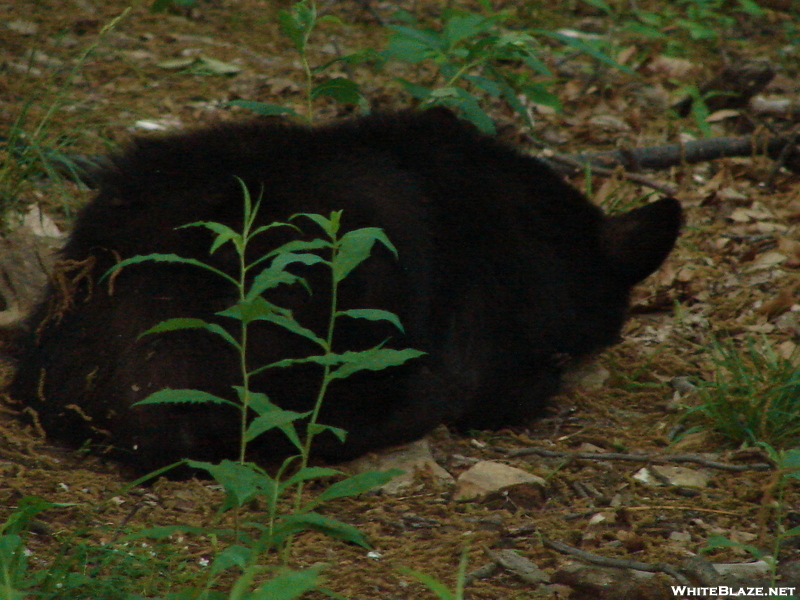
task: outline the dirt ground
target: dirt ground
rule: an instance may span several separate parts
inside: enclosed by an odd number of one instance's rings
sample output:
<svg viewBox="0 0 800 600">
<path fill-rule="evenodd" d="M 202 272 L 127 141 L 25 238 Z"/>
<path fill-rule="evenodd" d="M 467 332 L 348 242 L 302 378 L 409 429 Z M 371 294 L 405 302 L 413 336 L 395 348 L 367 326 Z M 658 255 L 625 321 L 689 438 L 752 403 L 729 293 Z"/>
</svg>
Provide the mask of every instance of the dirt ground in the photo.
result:
<svg viewBox="0 0 800 600">
<path fill-rule="evenodd" d="M 546 489 L 516 488 L 473 502 L 455 502 L 451 488 L 423 473 L 404 495 L 375 494 L 326 504 L 324 512 L 362 529 L 373 545 L 372 552 L 315 534 L 300 535 L 290 562 L 299 568 L 325 562 L 328 587 L 348 598 L 362 600 L 420 600 L 434 595 L 401 568 L 425 572 L 453 588 L 462 549 L 469 548 L 469 571 L 493 562 L 488 551 L 513 550 L 553 576 L 575 559 L 543 545 L 546 538 L 601 556 L 674 566 L 699 553 L 712 534 L 772 552 L 777 533 L 800 524 L 800 489 L 791 482 L 779 498 L 771 472 L 748 469 L 737 471 L 678 461 L 671 463 L 707 477 L 703 487 L 643 481 L 636 474 L 649 464 L 619 457 L 575 458 L 567 454 L 510 456 L 507 451 L 531 447 L 563 453 L 586 452 L 662 457 L 690 454 L 733 465 L 768 462 L 758 450 L 739 447 L 707 429 L 676 437 L 692 425 L 682 421 L 683 407 L 697 401 L 669 384 L 676 377 L 698 382 L 713 380 L 712 334 L 744 341 L 749 336 L 789 357 L 800 335 L 800 243 L 800 177 L 762 156 L 747 156 L 647 173 L 650 179 L 676 186 L 687 215 L 684 235 L 666 264 L 637 289 L 622 343 L 604 353 L 554 400 L 550 415 L 524 429 L 459 436 L 440 428 L 430 438 L 435 460 L 455 477 L 479 460 L 497 460 L 545 478 Z M 117 0 L 16 0 L 0 2 L 0 135 L 24 109 L 34 124 L 61 93 L 63 105 L 49 126 L 52 140 L 70 140 L 69 152 L 101 154 L 151 126 L 186 127 L 247 116 L 247 111 L 224 104 L 234 98 L 281 103 L 303 112 L 298 56 L 276 26 L 280 4 L 261 0 L 216 0 L 198 3 L 177 14 L 153 13 L 141 2 L 103 39 L 66 89 L 61 86 L 67 70 L 126 4 Z M 491 108 L 504 137 L 533 150 L 530 134 L 564 152 L 640 147 L 678 141 L 680 132 L 695 132 L 691 120 L 666 116 L 665 105 L 678 97 L 678 85 L 700 82 L 728 62 L 760 57 L 773 63 L 778 73 L 765 93 L 798 100 L 800 41 L 783 34 L 798 14 L 770 10 L 759 20 L 739 19 L 733 31 L 708 44 L 687 42 L 682 63 L 667 59 L 670 37 L 679 38 L 681 30 L 665 28 L 665 38 L 628 44 L 637 77 L 608 69 L 592 71 L 572 55 L 563 60 L 555 92 L 562 98 L 563 112 L 538 111 L 535 132 L 525 131 L 504 106 Z M 122 491 L 128 480 L 111 462 L 51 445 L 13 417 L 19 408 L 9 401 L 0 416 L 0 522 L 23 496 L 37 495 L 66 506 L 42 514 L 27 542 L 32 569 L 48 565 L 60 543 L 69 539 L 89 546 L 115 543 L 122 528 L 214 522 L 222 493 L 208 481 L 159 481 L 151 487 Z M 342 22 L 323 26 L 311 41 L 316 64 L 358 47 L 382 47 L 387 35 L 374 14 L 387 18 L 397 6 L 427 17 L 442 10 L 438 0 L 363 5 L 342 0 L 324 6 Z M 176 590 L 202 568 L 213 550 L 208 539 L 188 536 L 150 543 L 160 562 L 160 580 L 141 583 L 150 596 Z M 466 599 L 601 597 L 554 580 L 548 585 L 533 585 L 504 568 L 470 581 Z M 614 23 L 585 3 L 499 3 L 493 9 L 504 8 L 529 25 L 606 30 Z M 64 228 L 91 192 L 41 178 L 21 188 L 20 204 L 38 204 Z M 359 82 L 374 107 L 404 107 L 411 103 L 392 79 L 399 71 L 374 72 L 365 65 L 341 73 Z M 741 110 L 718 115 L 711 125 L 713 135 L 738 135 L 762 129 L 791 130 L 794 115 L 764 118 Z M 616 176 L 572 181 L 602 204 L 626 205 L 650 190 Z M 164 69 L 164 61 L 203 56 L 241 68 L 236 74 L 216 75 L 190 69 Z M 626 598 L 669 598 L 662 572 Z M 706 553 L 713 562 L 743 562 L 752 558 L 739 547 Z M 796 539 L 784 542 L 777 560 L 785 566 L 800 560 Z M 346 115 L 346 108 L 318 103 L 318 121 Z"/>
</svg>

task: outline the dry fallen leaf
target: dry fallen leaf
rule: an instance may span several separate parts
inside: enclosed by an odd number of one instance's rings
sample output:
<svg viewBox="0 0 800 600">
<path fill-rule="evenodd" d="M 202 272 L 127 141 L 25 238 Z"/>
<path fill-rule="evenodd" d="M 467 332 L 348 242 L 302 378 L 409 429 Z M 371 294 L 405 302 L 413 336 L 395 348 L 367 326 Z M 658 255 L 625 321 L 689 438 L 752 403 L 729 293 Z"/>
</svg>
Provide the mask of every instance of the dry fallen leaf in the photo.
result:
<svg viewBox="0 0 800 600">
<path fill-rule="evenodd" d="M 767 301 L 758 308 L 757 312 L 765 315 L 769 318 L 773 318 L 789 310 L 796 302 L 795 292 L 800 285 L 800 281 L 796 281 L 784 287 L 771 299 Z"/>
<path fill-rule="evenodd" d="M 682 79 L 690 77 L 693 74 L 699 72 L 700 68 L 698 64 L 685 59 L 661 55 L 654 58 L 647 66 L 647 70 L 655 74 L 661 74 L 673 79 Z"/>
<path fill-rule="evenodd" d="M 708 116 L 705 120 L 709 123 L 718 122 L 730 118 L 739 116 L 742 112 L 738 110 L 728 109 L 723 109 L 714 112 Z"/>
<path fill-rule="evenodd" d="M 779 235 L 778 242 L 778 250 L 782 253 L 787 255 L 787 259 L 784 263 L 784 266 L 790 268 L 795 268 L 800 267 L 800 241 L 789 239 Z"/>
</svg>

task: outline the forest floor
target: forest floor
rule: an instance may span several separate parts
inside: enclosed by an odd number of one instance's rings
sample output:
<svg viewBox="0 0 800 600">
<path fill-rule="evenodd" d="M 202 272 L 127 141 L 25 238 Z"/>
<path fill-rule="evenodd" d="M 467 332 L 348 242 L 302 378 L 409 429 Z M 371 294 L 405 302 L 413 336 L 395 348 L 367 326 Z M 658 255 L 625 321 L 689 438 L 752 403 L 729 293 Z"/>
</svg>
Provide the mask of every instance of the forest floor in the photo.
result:
<svg viewBox="0 0 800 600">
<path fill-rule="evenodd" d="M 402 568 L 427 573 L 453 589 L 462 550 L 468 547 L 469 571 L 493 561 L 488 551 L 513 550 L 553 577 L 549 584 L 533 585 L 506 568 L 469 581 L 466 599 L 617 597 L 620 581 L 609 581 L 605 597 L 594 582 L 584 589 L 564 574 L 564 566 L 577 560 L 543 544 L 546 538 L 601 556 L 677 567 L 702 551 L 712 536 L 723 536 L 735 544 L 701 554 L 717 564 L 752 560 L 744 545 L 756 547 L 785 566 L 776 585 L 797 586 L 798 537 L 780 540 L 781 533 L 800 524 L 800 485 L 774 471 L 722 469 L 680 460 L 687 453 L 732 466 L 769 462 L 761 447 L 730 440 L 706 423 L 687 417 L 687 408 L 699 404 L 701 395 L 671 381 L 701 385 L 721 375 L 714 339 L 794 361 L 800 330 L 800 177 L 757 154 L 647 172 L 647 178 L 675 187 L 687 214 L 683 236 L 664 266 L 636 289 L 621 343 L 600 355 L 553 400 L 549 415 L 526 428 L 462 436 L 441 427 L 429 437 L 434 459 L 455 478 L 479 460 L 500 461 L 545 478 L 546 488 L 519 487 L 474 501 L 454 501 L 452 487 L 423 472 L 401 496 L 377 493 L 326 503 L 324 513 L 361 528 L 374 548 L 370 551 L 312 532 L 298 536 L 289 563 L 298 568 L 325 562 L 326 587 L 354 600 L 421 600 L 434 595 Z M 140 2 L 99 43 L 68 86 L 65 73 L 127 3 L 117 0 L 0 1 L 0 135 L 25 110 L 34 126 L 54 102 L 60 103 L 46 134 L 54 143 L 69 140 L 69 152 L 99 155 L 152 128 L 183 128 L 249 116 L 248 111 L 225 104 L 234 99 L 261 100 L 305 111 L 299 57 L 278 27 L 278 3 L 265 0 L 217 0 L 192 4 L 178 13 L 152 13 Z M 668 111 L 685 85 L 697 85 L 727 65 L 758 58 L 773 65 L 777 73 L 763 95 L 800 101 L 800 35 L 791 28 L 799 15 L 770 9 L 753 19 L 731 10 L 714 39 L 695 39 L 680 21 L 662 26 L 660 37 L 638 37 L 620 25 L 627 3 L 614 18 L 584 2 L 493 2 L 493 10 L 508 10 L 508 26 L 580 29 L 618 41 L 614 56 L 634 69 L 631 75 L 562 48 L 542 57 L 557 73 L 551 91 L 561 99 L 561 111 L 534 106 L 532 132 L 499 102 L 487 108 L 505 139 L 535 153 L 534 137 L 561 153 L 655 146 L 701 136 L 695 120 Z M 53 445 L 13 417 L 18 407 L 9 401 L 0 420 L 0 523 L 25 495 L 65 504 L 40 515 L 27 540 L 29 571 L 47 567 L 65 542 L 84 547 L 116 547 L 122 531 L 177 524 L 202 526 L 215 521 L 223 493 L 207 480 L 160 481 L 125 491 L 128 480 L 115 464 Z M 324 7 L 341 22 L 323 24 L 311 39 L 312 63 L 319 64 L 360 47 L 383 48 L 389 31 L 375 18 L 389 19 L 397 5 L 435 24 L 443 6 L 436 0 L 364 5 L 343 0 Z M 190 535 L 145 543 L 157 568 L 142 572 L 133 560 L 128 572 L 145 598 L 179 590 L 200 572 L 213 552 L 213 539 Z M 343 66 L 340 74 L 357 81 L 374 108 L 406 107 L 413 103 L 393 79 L 400 73 L 416 82 L 432 75 L 426 63 L 376 72 L 369 64 Z M 41 179 L 20 185 L 15 207 L 38 205 L 64 230 L 91 192 L 63 180 Z M 792 113 L 766 117 L 743 107 L 713 114 L 706 133 L 716 137 L 796 127 Z M 610 177 L 575 177 L 571 182 L 604 207 L 625 207 L 653 191 L 616 173 Z M 701 483 L 676 484 L 658 476 L 642 477 L 642 469 L 677 455 L 674 462 Z M 668 574 L 661 573 L 625 593 L 628 598 L 670 598 Z M 166 62 L 203 56 L 236 68 L 229 74 L 214 73 L 201 60 L 178 69 Z M 342 117 L 353 110 L 322 101 L 316 104 L 316 122 Z M 109 566 L 106 598 L 125 597 L 119 571 Z M 554 451 L 555 456 L 510 455 L 505 451 L 532 447 Z M 599 454 L 602 460 L 570 456 L 576 452 Z M 86 569 L 98 561 L 87 550 Z"/>
</svg>

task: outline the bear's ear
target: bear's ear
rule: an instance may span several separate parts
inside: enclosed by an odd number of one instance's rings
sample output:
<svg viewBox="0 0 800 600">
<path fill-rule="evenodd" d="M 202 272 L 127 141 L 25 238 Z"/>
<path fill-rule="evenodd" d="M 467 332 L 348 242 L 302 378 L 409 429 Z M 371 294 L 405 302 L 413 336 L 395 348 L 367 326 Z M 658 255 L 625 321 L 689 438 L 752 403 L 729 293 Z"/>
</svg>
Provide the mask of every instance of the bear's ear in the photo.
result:
<svg viewBox="0 0 800 600">
<path fill-rule="evenodd" d="M 633 285 L 642 280 L 658 268 L 672 249 L 680 230 L 683 221 L 681 208 L 679 202 L 673 198 L 665 198 L 623 214 L 608 217 L 603 227 L 601 238 L 603 247 L 611 261 L 612 270 L 626 284 Z"/>
</svg>

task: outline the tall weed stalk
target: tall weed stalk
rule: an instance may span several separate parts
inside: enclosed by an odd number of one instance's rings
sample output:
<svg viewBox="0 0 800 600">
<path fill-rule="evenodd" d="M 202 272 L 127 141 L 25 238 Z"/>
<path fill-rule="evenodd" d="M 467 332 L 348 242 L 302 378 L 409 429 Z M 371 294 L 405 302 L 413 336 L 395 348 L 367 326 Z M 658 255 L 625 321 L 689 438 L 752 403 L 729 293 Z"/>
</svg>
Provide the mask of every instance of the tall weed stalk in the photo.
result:
<svg viewBox="0 0 800 600">
<path fill-rule="evenodd" d="M 66 94 L 86 62 L 108 33 L 112 31 L 126 16 L 131 9 L 129 8 L 103 26 L 95 40 L 80 55 L 52 97 L 48 97 L 48 103 L 42 116 L 35 119 L 30 115 L 39 96 L 32 94 L 25 101 L 8 130 L 4 144 L 5 159 L 0 161 L 0 213 L 5 223 L 12 214 L 21 211 L 20 193 L 24 184 L 34 176 L 41 173 L 45 173 L 54 180 L 58 180 L 58 172 L 67 171 L 75 181 L 79 181 L 82 168 L 60 151 L 66 142 L 49 142 L 49 130 L 51 123 L 65 103 Z"/>
<path fill-rule="evenodd" d="M 228 242 L 233 245 L 239 258 L 239 272 L 235 277 L 199 260 L 168 254 L 141 255 L 121 261 L 111 271 L 147 261 L 181 263 L 210 271 L 237 289 L 238 301 L 230 308 L 216 314 L 225 321 L 238 321 L 238 336 L 234 336 L 224 325 L 195 318 L 174 318 L 162 322 L 141 335 L 202 328 L 220 337 L 240 356 L 241 385 L 234 385 L 233 401 L 198 390 L 164 389 L 140 401 L 137 405 L 173 403 L 212 403 L 234 406 L 240 413 L 240 449 L 237 461 L 224 460 L 217 464 L 192 460 L 184 461 L 192 468 L 205 470 L 225 488 L 227 496 L 222 510 L 237 509 L 258 497 L 267 505 L 267 523 L 247 523 L 235 536 L 235 543 L 219 554 L 209 573 L 215 575 L 235 565 L 244 571 L 239 581 L 245 590 L 265 568 L 257 565 L 258 556 L 271 549 L 280 550 L 284 565 L 289 558 L 294 534 L 310 528 L 367 547 L 368 543 L 358 529 L 314 511 L 317 506 L 332 499 L 356 495 L 387 482 L 400 471 L 369 472 L 347 477 L 328 486 L 310 500 L 303 500 L 306 481 L 345 475 L 336 469 L 308 466 L 314 437 L 328 431 L 344 442 L 346 431 L 320 423 L 318 418 L 329 385 L 362 370 L 383 370 L 424 354 L 418 350 L 385 348 L 382 343 L 366 351 L 333 352 L 333 340 L 338 318 L 349 318 L 388 321 L 403 331 L 397 315 L 380 309 L 339 309 L 338 286 L 362 262 L 368 258 L 375 243 L 380 243 L 396 255 L 396 250 L 381 229 L 368 227 L 340 234 L 341 211 L 328 216 L 303 213 L 292 216 L 289 221 L 258 225 L 257 217 L 260 201 L 253 202 L 243 183 L 244 221 L 241 233 L 217 222 L 195 222 L 184 227 L 204 227 L 213 233 L 212 253 Z M 293 265 L 321 265 L 331 270 L 332 282 L 327 329 L 316 333 L 297 322 L 289 309 L 272 304 L 263 294 L 282 285 L 308 285 L 305 280 L 287 270 Z M 323 376 L 312 410 L 302 412 L 283 410 L 265 394 L 250 389 L 251 378 L 266 371 L 310 363 L 322 366 Z M 286 330 L 286 335 L 299 335 L 313 342 L 321 352 L 304 358 L 285 359 L 250 369 L 248 355 L 249 325 L 264 320 Z M 258 435 L 280 428 L 298 452 L 284 460 L 274 477 L 257 465 L 246 462 L 247 447 Z M 294 221 L 309 220 L 321 228 L 325 236 L 311 240 L 293 240 L 248 263 L 246 249 L 255 237 L 276 227 L 300 231 Z M 276 576 L 317 582 L 318 570 L 291 571 L 282 568 Z M 187 528 L 179 526 L 141 531 L 134 537 L 170 535 Z M 280 499 L 293 491 L 292 512 L 280 514 Z M 255 528 L 256 536 L 244 532 Z"/>
</svg>

